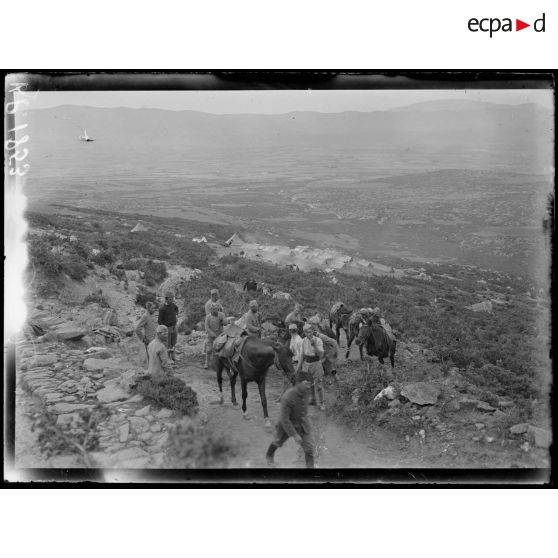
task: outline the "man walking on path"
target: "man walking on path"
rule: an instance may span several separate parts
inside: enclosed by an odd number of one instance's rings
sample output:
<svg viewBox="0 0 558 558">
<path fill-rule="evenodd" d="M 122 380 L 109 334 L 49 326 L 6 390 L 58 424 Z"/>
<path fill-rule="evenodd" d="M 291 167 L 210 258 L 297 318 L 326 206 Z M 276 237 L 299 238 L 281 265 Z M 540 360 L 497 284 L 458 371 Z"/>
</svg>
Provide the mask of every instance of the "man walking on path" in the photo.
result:
<svg viewBox="0 0 558 558">
<path fill-rule="evenodd" d="M 149 361 L 149 355 L 147 349 L 148 344 L 155 338 L 157 325 L 155 321 L 154 314 L 156 308 L 154 302 L 147 302 L 146 306 L 146 310 L 137 323 L 135 330 L 136 334 L 144 346 L 148 361 Z"/>
<path fill-rule="evenodd" d="M 320 410 L 325 410 L 324 399 L 323 380 L 324 372 L 321 360 L 324 355 L 324 349 L 322 340 L 314 335 L 312 324 L 305 324 L 303 330 L 305 335 L 302 346 L 303 352 L 303 359 L 298 363 L 297 373 L 301 371 L 308 372 L 312 378 L 311 400 L 309 404 L 316 405 L 316 393 Z"/>
<path fill-rule="evenodd" d="M 148 374 L 152 376 L 172 375 L 172 367 L 167 352 L 167 344 L 168 328 L 163 325 L 159 325 L 156 330 L 156 337 L 148 344 Z"/>
<path fill-rule="evenodd" d="M 222 306 L 217 302 L 211 303 L 210 313 L 205 320 L 206 339 L 204 348 L 205 352 L 205 362 L 203 368 L 208 369 L 211 357 L 213 356 L 213 341 L 223 332 L 224 322 L 224 314 L 218 311 Z"/>
<path fill-rule="evenodd" d="M 205 304 L 205 315 L 207 316 L 211 314 L 211 305 L 215 303 L 219 305 L 219 312 L 224 313 L 223 305 L 219 297 L 219 291 L 216 289 L 211 289 L 211 296 L 209 300 Z"/>
<path fill-rule="evenodd" d="M 282 446 L 289 437 L 293 437 L 296 443 L 300 445 L 304 452 L 306 465 L 307 468 L 314 468 L 314 446 L 311 436 L 310 423 L 307 416 L 308 408 L 308 395 L 310 390 L 311 380 L 311 376 L 305 372 L 300 372 L 297 376 L 297 381 L 296 385 L 285 392 L 281 399 L 280 415 L 276 428 L 275 438 L 267 450 L 266 457 L 269 466 L 274 466 L 274 455 L 277 449 Z"/>
<path fill-rule="evenodd" d="M 158 322 L 159 325 L 165 325 L 168 330 L 168 343 L 167 343 L 169 358 L 173 361 L 175 361 L 174 347 L 175 347 L 177 340 L 177 331 L 176 329 L 178 312 L 178 308 L 174 301 L 174 295 L 170 292 L 165 293 L 165 302 L 159 311 Z"/>
<path fill-rule="evenodd" d="M 252 300 L 249 304 L 249 311 L 244 315 L 245 329 L 250 337 L 261 337 L 262 325 L 262 319 L 261 315 L 258 310 L 258 304 L 256 300 Z"/>
</svg>

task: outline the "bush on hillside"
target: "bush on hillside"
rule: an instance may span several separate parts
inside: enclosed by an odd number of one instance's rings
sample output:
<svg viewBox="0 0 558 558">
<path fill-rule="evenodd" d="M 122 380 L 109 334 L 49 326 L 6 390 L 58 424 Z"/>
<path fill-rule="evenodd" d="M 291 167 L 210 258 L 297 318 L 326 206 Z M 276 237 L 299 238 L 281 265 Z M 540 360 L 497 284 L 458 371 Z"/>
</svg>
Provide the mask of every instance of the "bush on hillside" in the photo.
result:
<svg viewBox="0 0 558 558">
<path fill-rule="evenodd" d="M 150 260 L 143 266 L 142 270 L 145 274 L 144 277 L 145 283 L 149 286 L 156 286 L 163 282 L 168 276 L 166 266 L 164 262 L 155 262 Z"/>
<path fill-rule="evenodd" d="M 169 439 L 165 454 L 165 468 L 201 469 L 226 467 L 232 458 L 238 454 L 240 446 L 223 433 L 217 433 L 195 424 L 191 421 L 186 420 L 175 425 L 169 432 Z"/>
<path fill-rule="evenodd" d="M 170 376 L 152 376 L 146 375 L 137 379 L 136 386 L 137 392 L 146 398 L 162 407 L 166 408 L 191 416 L 195 415 L 198 411 L 199 405 L 196 392 L 182 381 L 178 378 Z"/>
</svg>

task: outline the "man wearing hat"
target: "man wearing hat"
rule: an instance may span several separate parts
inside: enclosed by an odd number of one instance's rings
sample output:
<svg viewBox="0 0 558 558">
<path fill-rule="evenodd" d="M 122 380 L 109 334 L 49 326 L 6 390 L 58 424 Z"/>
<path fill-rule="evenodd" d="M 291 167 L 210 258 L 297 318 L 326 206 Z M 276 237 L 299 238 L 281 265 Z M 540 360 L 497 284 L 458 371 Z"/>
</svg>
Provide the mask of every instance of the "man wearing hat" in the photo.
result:
<svg viewBox="0 0 558 558">
<path fill-rule="evenodd" d="M 210 306 L 210 314 L 206 316 L 205 323 L 206 339 L 204 348 L 205 354 L 204 370 L 209 367 L 209 363 L 213 354 L 213 341 L 223 332 L 224 320 L 224 314 L 220 311 L 221 305 L 217 302 L 212 302 Z"/>
<path fill-rule="evenodd" d="M 298 372 L 296 385 L 287 390 L 281 398 L 280 414 L 276 428 L 275 438 L 267 450 L 266 457 L 269 466 L 274 466 L 274 453 L 291 437 L 300 445 L 304 452 L 305 456 L 306 468 L 314 468 L 314 446 L 311 436 L 310 423 L 307 416 L 308 406 L 308 397 L 312 380 L 311 375 L 306 372 Z"/>
<path fill-rule="evenodd" d="M 313 325 L 306 323 L 303 328 L 305 336 L 302 346 L 302 360 L 298 363 L 297 373 L 301 371 L 308 372 L 311 376 L 313 380 L 311 392 L 311 398 L 310 405 L 316 405 L 316 393 L 320 410 L 325 410 L 323 391 L 323 381 L 324 371 L 321 360 L 324 355 L 324 349 L 322 340 L 318 337 L 314 335 Z"/>
<path fill-rule="evenodd" d="M 210 290 L 210 298 L 205 304 L 205 315 L 207 316 L 211 314 L 211 305 L 215 303 L 219 305 L 219 310 L 217 311 L 224 313 L 224 309 L 221 301 L 219 298 L 219 292 L 216 288 Z"/>
<path fill-rule="evenodd" d="M 298 364 L 302 358 L 302 348 L 303 340 L 298 333 L 298 329 L 296 323 L 291 323 L 288 327 L 290 338 L 289 347 L 293 356 L 292 357 L 294 368 L 296 371 Z M 279 403 L 282 396 L 292 385 L 291 380 L 285 375 L 283 379 L 283 388 L 281 394 L 275 401 L 275 403 Z"/>
<path fill-rule="evenodd" d="M 289 326 L 291 324 L 295 324 L 303 322 L 302 311 L 302 307 L 300 303 L 296 303 L 293 311 L 286 316 L 285 321 L 285 325 Z"/>
<path fill-rule="evenodd" d="M 172 374 L 172 369 L 167 352 L 167 346 L 168 328 L 163 325 L 159 325 L 156 330 L 156 336 L 149 344 L 147 348 L 148 356 L 148 374 L 158 376 Z"/>
<path fill-rule="evenodd" d="M 249 310 L 243 317 L 245 325 L 245 329 L 250 337 L 261 337 L 262 325 L 262 319 L 261 315 L 258 310 L 258 304 L 256 300 L 251 300 L 249 303 Z"/>
<path fill-rule="evenodd" d="M 168 291 L 165 295 L 165 302 L 159 311 L 158 322 L 159 325 L 165 325 L 168 330 L 168 341 L 167 341 L 169 357 L 172 361 L 175 361 L 174 347 L 175 347 L 177 340 L 177 332 L 176 328 L 178 312 L 178 308 L 174 301 L 174 294 Z"/>
</svg>

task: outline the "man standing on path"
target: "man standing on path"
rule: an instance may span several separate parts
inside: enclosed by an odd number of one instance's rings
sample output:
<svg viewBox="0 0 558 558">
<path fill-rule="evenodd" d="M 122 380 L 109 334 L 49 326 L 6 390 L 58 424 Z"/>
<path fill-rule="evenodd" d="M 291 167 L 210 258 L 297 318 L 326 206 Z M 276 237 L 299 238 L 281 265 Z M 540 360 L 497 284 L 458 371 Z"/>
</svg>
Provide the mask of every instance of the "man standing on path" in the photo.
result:
<svg viewBox="0 0 558 558">
<path fill-rule="evenodd" d="M 249 336 L 261 338 L 262 324 L 262 319 L 261 315 L 258 310 L 258 304 L 256 300 L 252 300 L 249 304 L 249 311 L 244 315 L 245 329 Z"/>
<path fill-rule="evenodd" d="M 159 311 L 158 322 L 159 325 L 165 325 L 168 330 L 168 350 L 169 358 L 173 361 L 175 361 L 174 347 L 175 347 L 177 340 L 177 331 L 176 329 L 178 312 L 178 308 L 174 301 L 174 296 L 172 292 L 167 292 L 165 295 L 165 302 Z"/>
<path fill-rule="evenodd" d="M 324 372 L 321 360 L 324 355 L 323 341 L 314 335 L 312 324 L 305 324 L 303 330 L 305 335 L 302 346 L 302 360 L 298 363 L 297 373 L 301 371 L 308 372 L 312 378 L 311 400 L 309 404 L 316 405 L 316 393 L 320 410 L 325 411 L 324 399 L 323 380 Z"/>
<path fill-rule="evenodd" d="M 156 337 L 148 344 L 148 374 L 152 376 L 172 375 L 172 367 L 167 352 L 167 344 L 168 328 L 163 325 L 159 325 L 156 330 Z"/>
<path fill-rule="evenodd" d="M 148 361 L 149 363 L 149 355 L 147 349 L 147 347 L 151 341 L 155 338 L 157 325 L 154 318 L 154 313 L 156 308 L 154 303 L 149 301 L 146 305 L 146 310 L 137 323 L 135 330 L 136 334 L 144 346 Z"/>
<path fill-rule="evenodd" d="M 304 452 L 306 465 L 307 468 L 314 468 L 314 446 L 311 437 L 310 423 L 307 417 L 308 407 L 308 396 L 312 379 L 308 373 L 304 372 L 300 372 L 297 376 L 297 382 L 295 386 L 287 390 L 281 398 L 280 416 L 276 428 L 275 438 L 267 450 L 266 457 L 269 466 L 274 466 L 274 455 L 277 449 L 282 446 L 289 437 L 293 437 L 296 442 L 300 445 Z"/>
<path fill-rule="evenodd" d="M 219 297 L 219 291 L 215 288 L 210 291 L 211 296 L 209 300 L 205 304 L 205 315 L 207 316 L 211 314 L 211 308 L 212 304 L 216 303 L 219 307 L 218 311 L 224 313 L 223 305 Z"/>
<path fill-rule="evenodd" d="M 203 368 L 208 369 L 210 361 L 213 355 L 213 341 L 223 332 L 224 322 L 224 314 L 220 313 L 219 309 L 223 307 L 217 302 L 211 303 L 210 313 L 205 320 L 206 339 L 204 348 L 205 350 L 205 362 Z"/>
<path fill-rule="evenodd" d="M 289 347 L 293 356 L 292 357 L 294 368 L 296 370 L 300 361 L 302 360 L 302 348 L 303 340 L 298 333 L 297 324 L 293 323 L 288 326 L 290 337 Z M 283 387 L 280 395 L 275 401 L 275 403 L 279 403 L 283 394 L 293 385 L 290 379 L 284 374 L 283 381 Z"/>
</svg>

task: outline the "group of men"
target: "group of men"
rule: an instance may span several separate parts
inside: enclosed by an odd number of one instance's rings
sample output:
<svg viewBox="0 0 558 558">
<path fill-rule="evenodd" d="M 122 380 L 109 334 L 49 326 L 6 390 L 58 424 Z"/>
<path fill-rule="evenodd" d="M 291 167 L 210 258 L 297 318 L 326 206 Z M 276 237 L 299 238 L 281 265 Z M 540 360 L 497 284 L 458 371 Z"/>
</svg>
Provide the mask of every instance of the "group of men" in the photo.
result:
<svg viewBox="0 0 558 558">
<path fill-rule="evenodd" d="M 155 319 L 156 305 L 152 302 L 147 303 L 145 312 L 136 324 L 135 332 L 145 348 L 149 375 L 170 374 L 176 361 L 175 348 L 177 340 L 177 330 L 178 308 L 174 301 L 174 295 L 168 291 L 164 298 L 164 303 L 159 310 L 156 323 Z"/>
<path fill-rule="evenodd" d="M 314 467 L 314 445 L 312 441 L 310 425 L 307 415 L 309 405 L 317 405 L 320 410 L 325 411 L 323 378 L 326 371 L 334 376 L 338 347 L 335 341 L 321 332 L 318 325 L 305 322 L 300 304 L 296 304 L 293 311 L 284 319 L 290 335 L 289 344 L 296 373 L 296 380 L 294 385 L 285 377 L 282 393 L 276 401 L 281 405 L 275 436 L 266 453 L 268 464 L 273 467 L 275 451 L 291 437 L 300 445 L 304 452 L 307 467 Z M 135 331 L 145 347 L 149 374 L 159 375 L 172 373 L 175 358 L 175 347 L 177 339 L 177 326 L 178 308 L 175 303 L 173 293 L 165 293 L 163 306 L 159 310 L 156 324 L 155 317 L 156 305 L 151 302 L 147 303 L 145 312 L 137 323 Z M 213 353 L 213 343 L 228 323 L 218 289 L 211 289 L 209 300 L 205 304 L 205 326 L 206 338 L 204 346 L 205 357 L 204 368 L 209 368 Z M 237 323 L 242 326 L 249 336 L 261 337 L 263 329 L 263 320 L 256 300 L 251 300 L 247 311 Z M 379 309 L 364 308 L 359 311 L 363 318 L 371 317 L 378 320 Z M 304 322 L 302 337 L 299 333 L 299 324 Z"/>
</svg>

